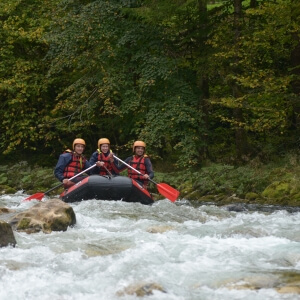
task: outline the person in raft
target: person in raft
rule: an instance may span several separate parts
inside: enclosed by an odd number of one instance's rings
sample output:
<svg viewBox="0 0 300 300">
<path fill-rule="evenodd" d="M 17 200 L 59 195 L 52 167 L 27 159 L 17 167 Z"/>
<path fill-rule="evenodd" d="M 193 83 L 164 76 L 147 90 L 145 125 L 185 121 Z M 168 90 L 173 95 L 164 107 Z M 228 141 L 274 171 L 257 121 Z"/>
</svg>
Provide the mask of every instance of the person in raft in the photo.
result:
<svg viewBox="0 0 300 300">
<path fill-rule="evenodd" d="M 110 148 L 110 143 L 109 139 L 105 138 L 100 138 L 98 141 L 98 147 L 97 151 L 94 152 L 90 158 L 89 162 L 91 166 L 92 165 L 96 163 L 96 168 L 92 169 L 92 174 L 98 174 L 102 176 L 109 175 L 109 176 L 114 175 L 118 175 L 119 173 L 117 166 L 116 168 L 117 163 L 116 159 L 114 159 L 112 150 Z"/>
<path fill-rule="evenodd" d="M 123 164 L 119 165 L 118 169 L 120 172 L 127 168 L 128 168 L 128 176 L 136 181 L 145 188 L 147 189 L 148 184 L 150 179 L 154 178 L 154 173 L 150 159 L 145 153 L 146 148 L 146 144 L 142 141 L 135 141 L 133 145 L 133 151 L 134 155 L 126 158 L 124 162 L 128 164 L 138 171 L 144 175 L 141 175 L 136 172 L 130 168 Z"/>
<path fill-rule="evenodd" d="M 56 178 L 63 183 L 65 189 L 69 188 L 86 177 L 87 176 L 79 176 L 75 178 L 71 181 L 69 179 L 77 174 L 90 167 L 89 163 L 83 154 L 84 150 L 85 150 L 86 144 L 84 140 L 80 138 L 76 138 L 73 142 L 73 151 L 67 150 L 62 154 L 60 155 L 56 166 L 54 172 Z"/>
</svg>

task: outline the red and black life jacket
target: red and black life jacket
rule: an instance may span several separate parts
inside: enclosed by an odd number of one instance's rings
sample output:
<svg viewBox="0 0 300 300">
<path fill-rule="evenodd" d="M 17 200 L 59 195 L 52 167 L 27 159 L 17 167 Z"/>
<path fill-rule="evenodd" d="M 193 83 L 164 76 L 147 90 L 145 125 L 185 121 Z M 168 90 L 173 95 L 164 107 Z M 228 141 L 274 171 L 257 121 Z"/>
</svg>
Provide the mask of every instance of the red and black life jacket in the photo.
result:
<svg viewBox="0 0 300 300">
<path fill-rule="evenodd" d="M 100 170 L 99 175 L 109 175 L 107 174 L 108 172 L 106 171 L 109 170 L 108 171 L 112 173 L 113 168 L 109 158 L 109 155 L 105 156 L 104 152 L 103 154 L 99 149 L 97 149 L 98 153 L 98 161 L 103 161 L 104 163 L 104 165 L 107 169 L 107 170 L 104 168 L 105 167 L 100 167 Z M 112 152 L 111 149 L 110 152 Z"/>
<path fill-rule="evenodd" d="M 64 172 L 63 174 L 64 178 L 70 178 L 74 176 L 82 171 L 84 167 L 86 162 L 86 158 L 82 155 L 78 155 L 74 152 L 69 152 L 72 157 L 72 158 L 69 164 L 65 167 Z"/>
<path fill-rule="evenodd" d="M 140 157 L 135 155 L 134 155 L 130 161 L 129 162 L 129 163 L 133 168 L 137 170 L 144 175 L 144 174 L 148 174 L 145 163 L 145 158 L 147 158 L 147 155 L 144 155 Z M 128 176 L 133 179 L 138 180 L 146 184 L 148 183 L 148 180 L 145 180 L 142 175 L 139 174 L 133 170 L 129 168 L 128 169 Z"/>
</svg>

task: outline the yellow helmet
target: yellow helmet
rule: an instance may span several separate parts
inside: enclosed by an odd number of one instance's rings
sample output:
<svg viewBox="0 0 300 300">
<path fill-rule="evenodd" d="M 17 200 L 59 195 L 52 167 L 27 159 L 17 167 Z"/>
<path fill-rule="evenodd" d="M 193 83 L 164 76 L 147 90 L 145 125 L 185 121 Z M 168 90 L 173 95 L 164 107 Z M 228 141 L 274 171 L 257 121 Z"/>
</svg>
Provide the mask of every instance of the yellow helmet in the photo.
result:
<svg viewBox="0 0 300 300">
<path fill-rule="evenodd" d="M 81 144 L 85 146 L 86 146 L 86 144 L 84 140 L 80 138 L 76 138 L 73 142 L 73 151 L 75 149 L 75 145 L 77 144 Z"/>
<path fill-rule="evenodd" d="M 98 141 L 98 146 L 99 150 L 101 146 L 103 144 L 109 144 L 110 146 L 110 142 L 109 139 L 105 138 L 100 138 Z"/>
<path fill-rule="evenodd" d="M 133 153 L 135 151 L 135 147 L 140 146 L 146 148 L 146 144 L 142 141 L 135 141 L 133 145 Z"/>
</svg>

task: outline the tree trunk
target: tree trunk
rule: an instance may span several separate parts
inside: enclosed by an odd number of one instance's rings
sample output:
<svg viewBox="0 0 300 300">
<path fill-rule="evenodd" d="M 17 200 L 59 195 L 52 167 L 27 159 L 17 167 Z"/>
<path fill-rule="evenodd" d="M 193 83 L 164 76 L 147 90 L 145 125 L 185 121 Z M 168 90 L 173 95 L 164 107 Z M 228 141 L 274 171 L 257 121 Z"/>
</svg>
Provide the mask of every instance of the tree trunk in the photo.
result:
<svg viewBox="0 0 300 300">
<path fill-rule="evenodd" d="M 209 83 L 207 77 L 202 69 L 200 74 L 199 71 L 197 77 L 198 77 L 197 84 L 202 93 L 199 96 L 199 110 L 203 113 L 203 117 L 205 125 L 205 131 L 208 131 L 209 126 L 208 113 L 208 109 L 209 87 Z M 198 0 L 198 5 L 199 23 L 198 25 L 201 32 L 200 42 L 203 48 L 207 39 L 207 27 L 208 23 L 207 6 L 207 0 Z M 201 134 L 201 140 L 204 145 L 200 147 L 198 151 L 201 158 L 204 159 L 208 157 L 207 134 L 203 133 L 205 134 Z"/>
<path fill-rule="evenodd" d="M 251 0 L 250 3 L 250 7 L 253 8 L 257 7 L 257 3 L 258 5 L 257 0 Z"/>
<path fill-rule="evenodd" d="M 248 151 L 247 135 L 244 129 L 240 124 L 242 124 L 244 120 L 243 116 L 243 112 L 242 108 L 235 108 L 233 113 L 235 120 L 237 124 L 235 128 L 235 137 L 236 151 L 237 161 L 244 161 Z M 234 23 L 235 37 L 236 43 L 241 33 L 242 4 L 242 0 L 234 0 Z M 239 87 L 233 82 L 232 93 L 234 98 L 238 98 L 241 96 L 241 92 L 239 91 Z M 238 75 L 238 70 L 234 70 L 232 71 Z M 238 50 L 237 46 L 236 48 L 237 52 Z M 235 59 L 238 60 L 238 58 Z"/>
</svg>

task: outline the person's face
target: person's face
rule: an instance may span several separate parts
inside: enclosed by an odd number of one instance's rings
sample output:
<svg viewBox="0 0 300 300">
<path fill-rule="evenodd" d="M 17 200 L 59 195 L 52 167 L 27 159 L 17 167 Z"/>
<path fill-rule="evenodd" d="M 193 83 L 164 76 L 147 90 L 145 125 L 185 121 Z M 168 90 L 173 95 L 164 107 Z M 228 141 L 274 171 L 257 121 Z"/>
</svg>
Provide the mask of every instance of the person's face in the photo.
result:
<svg viewBox="0 0 300 300">
<path fill-rule="evenodd" d="M 82 154 L 85 148 L 85 146 L 81 144 L 75 144 L 74 150 L 77 154 L 81 155 L 79 154 Z"/>
<path fill-rule="evenodd" d="M 140 146 L 136 146 L 138 147 L 135 147 L 135 154 L 139 156 L 142 156 L 144 153 L 144 147 Z"/>
<path fill-rule="evenodd" d="M 102 144 L 100 150 L 102 151 L 100 152 L 107 153 L 109 149 L 109 145 L 107 144 Z"/>
</svg>

